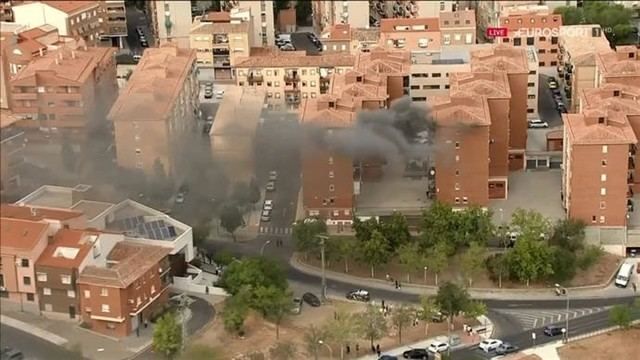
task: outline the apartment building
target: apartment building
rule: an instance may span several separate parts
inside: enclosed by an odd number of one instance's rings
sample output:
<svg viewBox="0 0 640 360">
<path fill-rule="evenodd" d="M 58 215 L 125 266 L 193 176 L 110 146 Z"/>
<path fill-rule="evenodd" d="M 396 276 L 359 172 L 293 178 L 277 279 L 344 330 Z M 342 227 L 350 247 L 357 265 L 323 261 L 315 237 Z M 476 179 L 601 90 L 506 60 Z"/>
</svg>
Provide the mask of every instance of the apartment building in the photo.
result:
<svg viewBox="0 0 640 360">
<path fill-rule="evenodd" d="M 199 90 L 196 66 L 196 51 L 177 47 L 176 44 L 166 44 L 158 48 L 147 49 L 125 87 L 116 100 L 107 117 L 114 125 L 117 161 L 120 166 L 132 169 L 139 169 L 149 174 L 155 174 L 160 167 L 171 177 L 180 176 L 180 147 L 185 146 L 186 136 L 196 125 L 199 110 L 198 95 Z"/>
<path fill-rule="evenodd" d="M 603 84 L 614 83 L 630 85 L 640 88 L 640 46 L 618 46 L 615 51 L 607 51 L 596 54 L 596 71 L 595 75 L 596 83 L 596 87 L 602 86 Z"/>
<path fill-rule="evenodd" d="M 35 58 L 43 56 L 50 50 L 54 50 L 66 43 L 72 43 L 76 41 L 69 37 L 60 37 L 58 29 L 48 24 L 29 29 L 22 27 L 11 33 L 4 33 L 8 40 L 6 44 L 1 46 L 6 47 L 6 53 L 5 57 L 2 61 L 8 63 L 10 77 L 15 76 L 18 72 Z"/>
<path fill-rule="evenodd" d="M 506 72 L 509 84 L 511 95 L 509 106 L 509 169 L 513 171 L 523 169 L 525 165 L 524 157 L 527 140 L 527 116 L 529 112 L 527 105 L 529 88 L 534 88 L 536 84 L 528 81 L 530 74 L 535 70 L 530 69 L 529 62 L 525 49 L 500 44 L 489 48 L 482 48 L 471 52 L 471 72 Z"/>
<path fill-rule="evenodd" d="M 438 17 L 439 23 L 439 28 L 442 36 L 441 43 L 443 47 L 459 45 L 468 45 L 476 43 L 476 18 L 475 11 L 466 9 L 468 10 L 448 11 L 441 11 Z"/>
<path fill-rule="evenodd" d="M 354 28 L 347 24 L 335 24 L 324 31 L 321 35 L 324 54 L 343 53 L 350 53 L 355 55 L 360 52 L 368 52 L 375 48 L 379 47 L 380 33 L 380 28 Z"/>
<path fill-rule="evenodd" d="M 20 118 L 18 125 L 26 128 L 63 129 L 81 132 L 96 122 L 103 121 L 102 118 L 115 99 L 117 92 L 114 49 L 110 48 L 88 47 L 81 41 L 69 43 L 36 59 L 20 70 L 11 80 L 11 108 L 14 114 Z"/>
<path fill-rule="evenodd" d="M 12 0 L 0 0 L 0 21 L 3 22 L 12 22 L 13 20 L 12 4 Z"/>
<path fill-rule="evenodd" d="M 392 18 L 410 18 L 439 17 L 441 12 L 448 12 L 455 11 L 459 8 L 458 1 L 451 0 L 441 1 L 402 1 L 380 0 L 370 1 L 370 15 L 375 24 L 371 25 L 378 26 L 375 22 L 379 22 L 381 19 Z"/>
<path fill-rule="evenodd" d="M 40 255 L 46 247 L 50 227 L 49 223 L 17 219 L 5 218 L 4 213 L 0 221 L 0 236 L 3 240 L 0 244 L 0 257 L 1 261 L 0 272 L 0 298 L 20 304 L 21 310 L 38 312 L 38 298 L 36 289 L 35 264 Z"/>
<path fill-rule="evenodd" d="M 382 19 L 380 25 L 380 46 L 390 49 L 399 49 L 411 51 L 423 51 L 438 52 L 441 48 L 441 35 L 438 18 L 410 18 L 406 19 Z"/>
<path fill-rule="evenodd" d="M 123 48 L 125 44 L 127 33 L 126 9 L 124 0 L 100 0 L 101 23 L 102 27 L 100 31 L 100 38 L 102 45 L 112 46 L 114 47 Z"/>
<path fill-rule="evenodd" d="M 443 96 L 449 94 L 449 74 L 456 72 L 468 72 L 471 70 L 470 63 L 470 47 L 444 47 L 440 53 L 431 53 L 413 52 L 411 55 L 410 96 L 413 101 L 428 101 L 431 96 Z"/>
<path fill-rule="evenodd" d="M 24 158 L 23 149 L 26 145 L 24 134 L 22 130 L 14 125 L 18 120 L 10 111 L 3 109 L 0 112 L 0 193 L 9 193 L 19 188 L 21 183 L 20 178 Z"/>
<path fill-rule="evenodd" d="M 368 52 L 375 48 L 377 48 L 379 43 L 380 33 L 379 28 L 351 28 L 351 53 L 355 54 L 359 52 Z"/>
<path fill-rule="evenodd" d="M 275 28 L 274 5 L 272 0 L 249 0 L 245 1 L 233 0 L 222 0 L 221 5 L 222 11 L 230 12 L 233 18 L 235 12 L 246 21 L 251 24 L 252 32 L 251 38 L 252 40 L 251 47 L 261 47 L 272 46 L 275 42 Z"/>
<path fill-rule="evenodd" d="M 626 227 L 630 202 L 638 177 L 636 166 L 637 138 L 636 131 L 640 129 L 640 106 L 637 100 L 639 93 L 637 88 L 615 83 L 605 85 L 600 88 L 582 89 L 580 101 L 580 113 L 563 115 L 564 125 L 564 148 L 563 155 L 564 169 L 562 186 L 563 206 L 570 218 L 582 220 L 588 225 L 610 227 Z"/>
<path fill-rule="evenodd" d="M 535 118 L 539 118 L 538 107 L 539 79 L 539 67 L 538 52 L 535 47 L 530 46 L 526 48 L 526 54 L 527 56 L 529 73 L 527 83 L 527 117 L 530 119 Z M 533 84 L 533 87 L 528 85 Z"/>
<path fill-rule="evenodd" d="M 146 2 L 147 12 L 150 16 L 151 23 L 150 27 L 157 46 L 170 42 L 175 44 L 180 48 L 189 49 L 189 34 L 192 24 L 191 3 L 187 1 L 171 0 L 156 0 Z"/>
<path fill-rule="evenodd" d="M 501 42 L 511 44 L 514 46 L 534 46 L 538 52 L 539 67 L 549 66 L 556 67 L 558 63 L 558 49 L 560 30 L 562 23 L 562 19 L 561 15 L 552 13 L 547 6 L 532 5 L 510 7 L 501 14 L 500 21 L 500 26 L 507 28 L 507 36 L 500 39 Z"/>
<path fill-rule="evenodd" d="M 312 8 L 313 25 L 316 32 L 320 32 L 323 30 L 336 24 L 348 24 L 355 28 L 368 28 L 370 24 L 369 13 L 370 15 L 369 2 L 349 0 L 345 1 L 331 0 L 326 1 L 312 1 Z"/>
<path fill-rule="evenodd" d="M 90 265 L 85 267 L 78 278 L 77 282 L 81 319 L 89 329 L 107 335 L 121 338 L 129 335 L 148 322 L 168 301 L 168 287 L 170 283 L 170 264 L 168 258 L 170 250 L 163 247 L 139 244 L 125 240 L 117 243 L 107 256 L 107 266 Z"/>
<path fill-rule="evenodd" d="M 471 204 L 486 206 L 489 200 L 489 153 L 491 116 L 488 102 L 486 97 L 460 96 L 442 96 L 429 98 L 429 103 L 431 107 L 433 116 L 438 126 L 436 134 L 436 143 L 441 145 L 444 149 L 436 152 L 435 163 L 435 198 L 454 207 L 467 206 Z"/>
<path fill-rule="evenodd" d="M 576 110 L 579 99 L 579 95 L 583 89 L 592 88 L 596 86 L 596 54 L 603 52 L 610 52 L 611 50 L 609 43 L 599 25 L 574 25 L 570 26 L 562 26 L 560 30 L 559 47 L 559 62 L 558 73 L 560 78 L 560 82 L 564 89 L 569 103 L 567 108 L 572 112 Z"/>
<path fill-rule="evenodd" d="M 314 56 L 306 56 L 306 52 L 302 51 L 290 52 L 283 52 L 275 51 L 270 53 L 251 57 L 244 59 L 239 59 L 235 67 L 237 85 L 243 87 L 254 87 L 261 88 L 267 95 L 267 104 L 276 108 L 288 108 L 293 109 L 297 108 L 302 100 L 308 98 L 313 99 L 328 92 L 331 74 L 341 74 L 354 67 L 355 57 L 349 54 L 325 54 Z"/>
<path fill-rule="evenodd" d="M 239 23 L 207 22 L 200 22 L 197 17 L 190 32 L 190 48 L 196 50 L 196 61 L 199 66 L 213 67 L 215 79 L 232 79 L 232 67 L 235 66 L 238 58 L 249 56 L 251 40 L 250 24 L 246 22 Z"/>
<path fill-rule="evenodd" d="M 102 12 L 99 1 L 56 1 L 50 0 L 48 1 L 29 2 L 13 6 L 13 13 L 15 22 L 25 25 L 29 28 L 38 27 L 47 24 L 51 25 L 57 28 L 61 36 L 80 37 L 90 46 L 94 46 L 99 42 L 101 31 L 103 28 L 101 21 L 103 21 Z"/>
</svg>

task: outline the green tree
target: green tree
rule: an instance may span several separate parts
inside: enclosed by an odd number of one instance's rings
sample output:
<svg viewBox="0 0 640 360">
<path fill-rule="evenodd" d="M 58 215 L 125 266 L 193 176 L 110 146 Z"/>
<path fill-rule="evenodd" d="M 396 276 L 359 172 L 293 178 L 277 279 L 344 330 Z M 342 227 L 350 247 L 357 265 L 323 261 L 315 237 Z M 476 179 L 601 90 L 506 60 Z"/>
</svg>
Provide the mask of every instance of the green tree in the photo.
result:
<svg viewBox="0 0 640 360">
<path fill-rule="evenodd" d="M 261 194 L 260 189 L 257 182 L 255 178 L 252 178 L 250 182 L 249 181 L 248 192 L 248 199 L 249 203 L 254 204 L 258 203 L 259 202 L 261 198 Z"/>
<path fill-rule="evenodd" d="M 522 239 L 527 239 L 538 240 L 543 239 L 550 234 L 551 229 L 551 225 L 548 219 L 538 212 L 534 210 L 527 210 L 519 208 L 513 212 L 511 226 L 519 232 L 519 241 Z"/>
<path fill-rule="evenodd" d="M 290 1 L 286 0 L 275 0 L 274 2 L 273 0 L 274 9 L 276 10 L 276 14 L 281 10 L 289 9 Z"/>
<path fill-rule="evenodd" d="M 439 202 L 435 202 L 431 207 L 423 212 L 421 228 L 421 242 L 424 249 L 431 248 L 437 244 L 443 243 L 450 244 L 455 242 L 455 220 L 458 215 L 453 210 L 449 205 Z"/>
<path fill-rule="evenodd" d="M 297 348 L 295 344 L 289 341 L 279 342 L 273 347 L 269 350 L 269 354 L 271 359 L 278 360 L 292 360 L 296 358 L 297 352 Z"/>
<path fill-rule="evenodd" d="M 435 285 L 438 286 L 438 277 L 441 271 L 445 269 L 448 263 L 448 259 L 447 255 L 448 251 L 448 245 L 445 243 L 438 243 L 428 251 L 425 255 L 425 265 L 428 269 L 434 273 L 435 279 Z"/>
<path fill-rule="evenodd" d="M 323 346 L 322 343 L 329 337 L 325 329 L 316 326 L 312 324 L 307 329 L 304 334 L 304 340 L 306 347 L 307 352 L 309 356 L 311 356 L 316 360 L 318 360 L 319 355 L 320 351 Z"/>
<path fill-rule="evenodd" d="M 375 278 L 375 267 L 385 263 L 388 261 L 389 254 L 388 247 L 389 249 L 388 242 L 378 230 L 374 230 L 370 240 L 362 244 L 362 260 L 369 265 L 371 270 L 371 277 Z"/>
<path fill-rule="evenodd" d="M 279 328 L 283 320 L 291 313 L 292 307 L 292 295 L 290 292 L 274 286 L 267 287 L 260 287 L 255 290 L 254 308 L 258 309 L 262 314 L 264 318 L 274 323 L 276 332 L 276 339 L 279 339 Z"/>
<path fill-rule="evenodd" d="M 62 140 L 61 151 L 61 155 L 64 168 L 68 171 L 71 172 L 75 171 L 77 162 L 77 156 L 71 144 L 69 139 L 64 136 Z"/>
<path fill-rule="evenodd" d="M 617 305 L 610 309 L 609 314 L 609 319 L 612 324 L 619 326 L 623 329 L 629 329 L 631 325 L 632 317 L 632 310 L 630 306 L 626 305 Z"/>
<path fill-rule="evenodd" d="M 287 288 L 286 274 L 280 265 L 274 261 L 263 257 L 251 258 L 240 261 L 233 261 L 227 268 L 219 281 L 219 285 L 232 295 L 238 294 L 241 290 L 245 290 L 249 291 L 250 302 L 253 303 L 254 293 L 259 287 L 274 287 L 283 290 Z"/>
<path fill-rule="evenodd" d="M 419 319 L 425 322 L 425 336 L 429 336 L 428 335 L 429 326 L 433 319 L 433 317 L 439 313 L 439 308 L 436 302 L 434 297 L 430 296 L 422 295 L 420 298 L 420 303 L 419 310 L 417 314 Z"/>
<path fill-rule="evenodd" d="M 457 225 L 455 228 L 457 233 L 456 238 L 457 248 L 468 246 L 473 242 L 481 244 L 486 244 L 493 235 L 495 231 L 492 220 L 492 212 L 481 208 L 477 206 L 472 206 L 458 213 L 457 220 Z"/>
<path fill-rule="evenodd" d="M 327 234 L 327 227 L 325 222 L 316 218 L 308 218 L 306 219 L 296 221 L 293 227 L 292 235 L 295 240 L 297 250 L 303 252 L 307 256 L 309 252 L 316 251 L 319 247 L 319 241 L 316 235 Z"/>
<path fill-rule="evenodd" d="M 582 24 L 586 22 L 583 11 L 583 9 L 572 6 L 561 6 L 554 9 L 554 14 L 560 14 L 562 18 L 563 25 L 573 25 Z"/>
<path fill-rule="evenodd" d="M 530 282 L 542 279 L 552 274 L 553 268 L 551 261 L 553 260 L 552 251 L 544 242 L 528 238 L 520 238 L 516 243 L 513 249 L 507 253 L 507 261 L 510 275 L 525 283 L 528 287 Z"/>
<path fill-rule="evenodd" d="M 220 215 L 220 225 L 228 232 L 232 235 L 233 241 L 236 241 L 235 232 L 240 226 L 244 225 L 244 220 L 241 213 L 237 207 L 230 204 L 226 204 L 222 209 Z"/>
<path fill-rule="evenodd" d="M 373 231 L 378 229 L 379 225 L 375 218 L 371 218 L 365 221 L 361 221 L 358 217 L 354 218 L 352 227 L 355 232 L 355 236 L 359 243 L 363 243 L 369 241 L 371 238 Z"/>
<path fill-rule="evenodd" d="M 225 330 L 231 333 L 242 335 L 243 333 L 244 322 L 248 314 L 249 306 L 246 299 L 238 295 L 234 295 L 226 300 L 224 309 L 222 313 L 223 322 Z"/>
<path fill-rule="evenodd" d="M 378 340 L 385 336 L 387 332 L 387 322 L 378 306 L 370 304 L 366 307 L 365 311 L 357 314 L 357 320 L 361 334 L 364 338 L 370 341 L 370 345 L 373 347 L 374 341 Z"/>
<path fill-rule="evenodd" d="M 194 344 L 187 347 L 185 351 L 181 354 L 180 359 L 183 360 L 222 360 L 223 358 L 219 351 L 212 347 L 206 345 L 200 344 Z"/>
<path fill-rule="evenodd" d="M 407 282 L 411 282 L 410 274 L 421 269 L 424 265 L 424 261 L 422 253 L 421 253 L 419 244 L 416 242 L 411 243 L 406 243 L 400 246 L 397 251 L 398 257 L 398 261 L 407 272 Z"/>
<path fill-rule="evenodd" d="M 305 25 L 309 23 L 309 19 L 312 14 L 311 1 L 296 1 L 296 20 L 298 25 Z"/>
<path fill-rule="evenodd" d="M 473 277 L 484 267 L 487 251 L 486 246 L 481 243 L 477 242 L 472 242 L 470 246 L 465 253 L 461 256 L 461 266 L 462 272 L 469 282 L 469 286 L 472 286 Z"/>
<path fill-rule="evenodd" d="M 550 244 L 557 246 L 571 252 L 574 252 L 580 250 L 584 247 L 585 231 L 585 224 L 581 220 L 569 219 L 562 219 L 557 222 L 553 228 L 552 234 L 550 238 Z"/>
<path fill-rule="evenodd" d="M 559 282 L 563 282 L 571 279 L 575 276 L 577 264 L 576 263 L 576 255 L 574 252 L 561 247 L 554 246 L 552 249 L 552 254 L 553 258 L 551 262 L 553 271 L 552 277 L 554 281 Z"/>
<path fill-rule="evenodd" d="M 463 288 L 451 282 L 444 282 L 439 288 L 435 298 L 435 302 L 439 309 L 447 314 L 449 324 L 452 324 L 453 317 L 457 316 L 468 308 L 468 306 L 470 299 L 468 292 Z"/>
<path fill-rule="evenodd" d="M 488 257 L 485 262 L 486 267 L 489 272 L 490 276 L 493 281 L 497 280 L 500 288 L 502 288 L 502 281 L 505 275 L 508 279 L 509 271 L 508 259 L 506 255 L 502 253 L 493 254 Z"/>
<path fill-rule="evenodd" d="M 397 327 L 398 331 L 398 343 L 402 345 L 402 331 L 405 327 L 411 323 L 415 316 L 415 310 L 407 305 L 401 303 L 401 305 L 393 309 L 391 316 L 391 320 L 393 324 Z"/>
<path fill-rule="evenodd" d="M 559 7 L 554 10 L 554 13 L 561 14 L 564 25 L 587 24 L 599 24 L 604 31 L 605 35 L 612 44 L 617 45 L 624 43 L 628 40 L 628 36 L 632 33 L 633 29 L 631 22 L 633 15 L 633 10 L 625 7 L 620 4 L 614 4 L 604 1 L 585 1 L 584 6 L 580 8 L 572 7 Z"/>
<path fill-rule="evenodd" d="M 592 266 L 599 260 L 604 253 L 603 249 L 599 246 L 591 244 L 588 244 L 579 255 L 577 259 L 577 265 L 580 269 L 585 270 Z"/>
<path fill-rule="evenodd" d="M 331 239 L 336 242 L 337 254 L 337 258 L 344 262 L 344 269 L 345 273 L 349 273 L 349 265 L 355 254 L 358 248 L 358 246 L 355 237 L 335 237 Z"/>
<path fill-rule="evenodd" d="M 357 319 L 356 319 L 355 315 L 342 311 L 338 311 L 334 319 L 329 322 L 327 326 L 327 332 L 331 334 L 331 342 L 335 345 L 340 348 L 340 358 L 344 360 L 344 351 L 345 345 L 350 343 L 356 339 L 358 335 Z"/>
<path fill-rule="evenodd" d="M 171 359 L 178 353 L 181 347 L 183 339 L 182 338 L 182 329 L 176 318 L 176 315 L 172 312 L 167 312 L 157 321 L 153 333 L 152 347 L 154 351 L 165 356 L 166 358 Z"/>
<path fill-rule="evenodd" d="M 388 241 L 389 245 L 390 251 L 395 251 L 402 245 L 408 243 L 411 238 L 407 220 L 405 216 L 398 212 L 394 212 L 390 218 L 386 219 L 379 224 L 379 230 Z"/>
<path fill-rule="evenodd" d="M 466 317 L 470 319 L 476 318 L 480 316 L 486 315 L 488 312 L 488 307 L 484 302 L 475 300 L 470 300 L 466 305 L 464 312 Z"/>
</svg>

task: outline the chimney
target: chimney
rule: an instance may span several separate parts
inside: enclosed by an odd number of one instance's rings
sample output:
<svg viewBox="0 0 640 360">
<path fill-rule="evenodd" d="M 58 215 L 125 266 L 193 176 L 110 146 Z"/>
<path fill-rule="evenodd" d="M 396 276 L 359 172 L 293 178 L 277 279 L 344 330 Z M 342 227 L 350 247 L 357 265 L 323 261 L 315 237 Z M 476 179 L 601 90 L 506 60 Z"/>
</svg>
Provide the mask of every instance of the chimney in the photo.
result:
<svg viewBox="0 0 640 360">
<path fill-rule="evenodd" d="M 76 58 L 76 54 L 75 50 L 71 50 L 71 55 L 73 60 L 74 59 Z"/>
<path fill-rule="evenodd" d="M 37 210 L 36 208 L 32 207 L 31 206 L 30 211 L 31 215 L 35 217 L 36 216 L 38 215 Z"/>
</svg>

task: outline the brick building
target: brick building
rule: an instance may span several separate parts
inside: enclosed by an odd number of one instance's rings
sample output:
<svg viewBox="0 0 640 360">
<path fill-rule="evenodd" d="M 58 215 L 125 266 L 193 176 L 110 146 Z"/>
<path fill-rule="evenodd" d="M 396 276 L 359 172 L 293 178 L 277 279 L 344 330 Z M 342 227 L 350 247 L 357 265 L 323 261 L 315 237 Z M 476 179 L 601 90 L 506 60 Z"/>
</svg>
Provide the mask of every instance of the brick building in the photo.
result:
<svg viewBox="0 0 640 360">
<path fill-rule="evenodd" d="M 451 12 L 446 11 L 440 12 L 438 17 L 440 30 L 442 38 L 441 42 L 442 46 L 470 45 L 476 43 L 476 16 L 474 10 L 460 10 Z"/>
<path fill-rule="evenodd" d="M 442 37 L 440 30 L 440 24 L 438 18 L 411 18 L 409 19 L 385 19 L 381 20 L 380 29 L 380 46 L 390 49 L 396 49 L 412 51 L 421 51 L 440 52 Z"/>
</svg>

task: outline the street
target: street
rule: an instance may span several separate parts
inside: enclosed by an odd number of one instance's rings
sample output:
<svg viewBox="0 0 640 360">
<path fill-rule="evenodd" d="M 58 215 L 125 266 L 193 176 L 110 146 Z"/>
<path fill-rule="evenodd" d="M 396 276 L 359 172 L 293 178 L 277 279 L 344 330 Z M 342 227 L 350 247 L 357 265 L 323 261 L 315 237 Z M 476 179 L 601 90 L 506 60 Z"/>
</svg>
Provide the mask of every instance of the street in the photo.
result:
<svg viewBox="0 0 640 360">
<path fill-rule="evenodd" d="M 29 334 L 8 326 L 0 325 L 0 347 L 4 348 L 9 347 L 20 350 L 25 356 L 25 360 L 37 360 L 60 359 L 79 359 L 78 355 L 61 347 L 55 345 L 51 343 Z"/>
<path fill-rule="evenodd" d="M 126 40 L 128 47 L 131 51 L 132 54 L 142 54 L 144 50 L 140 43 L 139 37 L 135 30 L 138 26 L 142 27 L 149 46 L 153 46 L 154 42 L 154 39 L 149 27 L 150 23 L 144 12 L 132 5 L 126 6 L 127 30 L 127 36 Z"/>
<path fill-rule="evenodd" d="M 308 37 L 306 32 L 300 32 L 296 33 L 291 33 L 291 42 L 295 49 L 299 51 L 303 50 L 307 52 L 307 55 L 319 55 L 320 51 L 313 43 Z"/>
<path fill-rule="evenodd" d="M 547 122 L 550 128 L 556 127 L 562 125 L 562 119 L 560 114 L 557 110 L 555 101 L 552 92 L 547 83 L 549 76 L 545 75 L 540 75 L 539 80 L 538 103 L 538 111 L 540 119 Z M 564 103 L 567 104 L 564 92 L 561 88 Z M 555 80 L 558 80 L 557 76 Z"/>
</svg>

